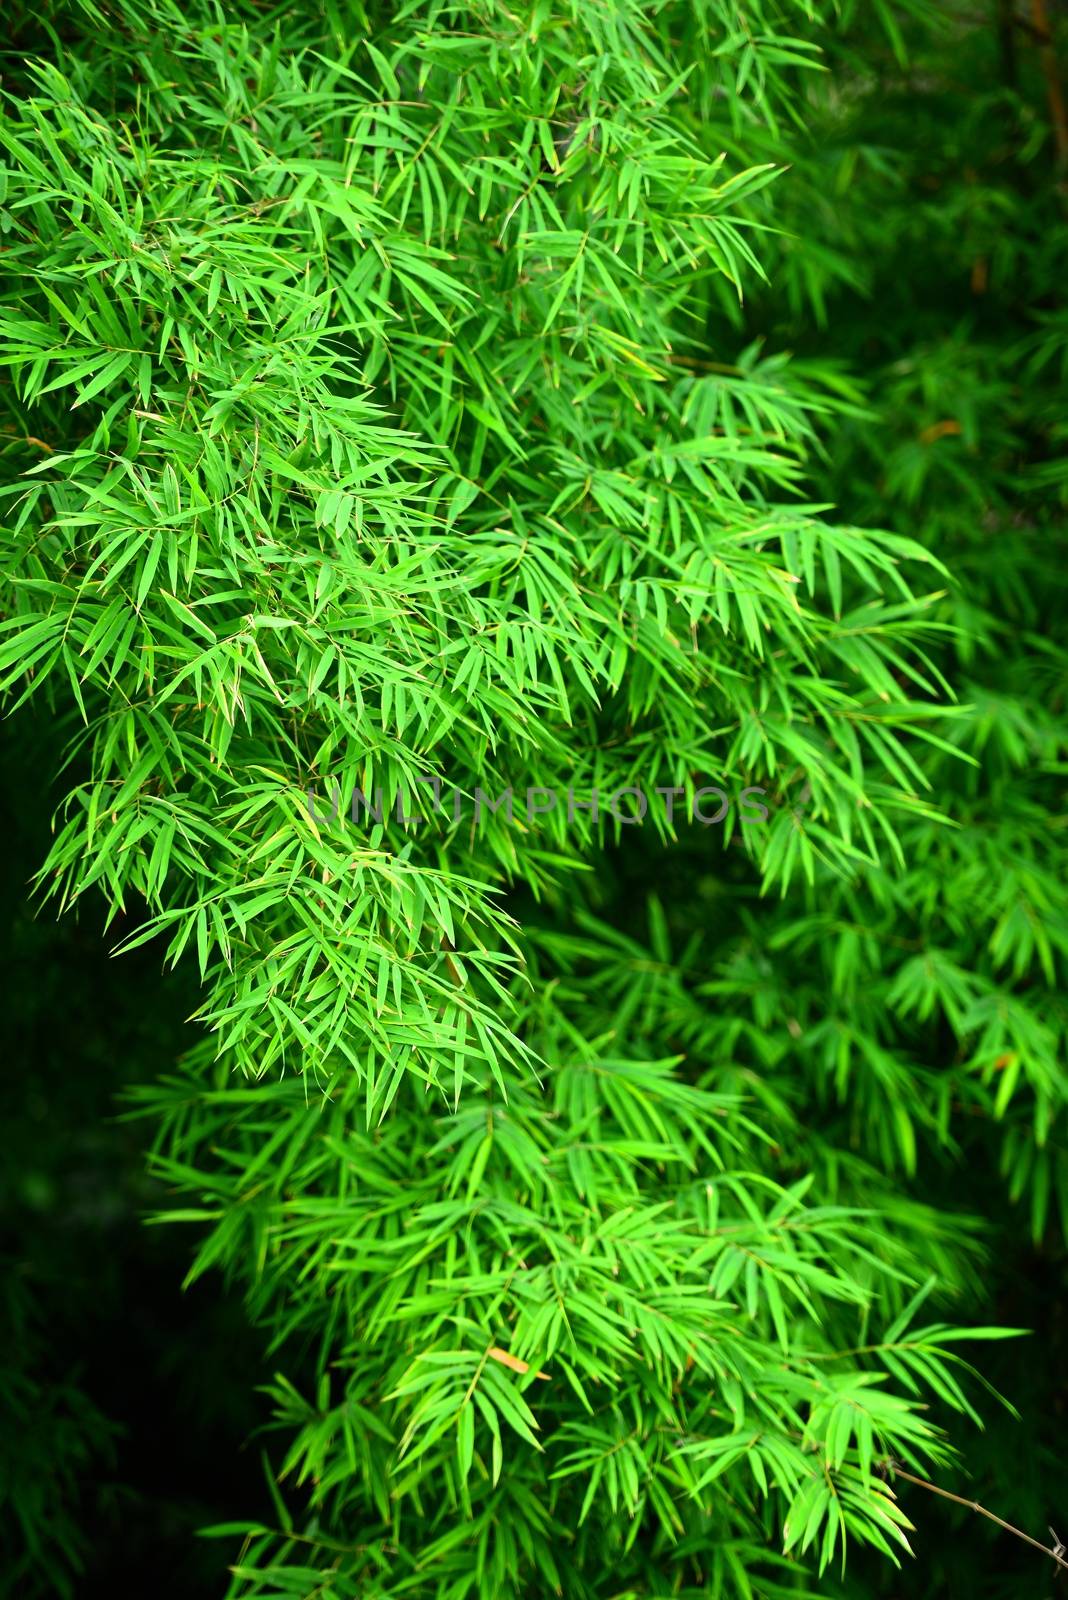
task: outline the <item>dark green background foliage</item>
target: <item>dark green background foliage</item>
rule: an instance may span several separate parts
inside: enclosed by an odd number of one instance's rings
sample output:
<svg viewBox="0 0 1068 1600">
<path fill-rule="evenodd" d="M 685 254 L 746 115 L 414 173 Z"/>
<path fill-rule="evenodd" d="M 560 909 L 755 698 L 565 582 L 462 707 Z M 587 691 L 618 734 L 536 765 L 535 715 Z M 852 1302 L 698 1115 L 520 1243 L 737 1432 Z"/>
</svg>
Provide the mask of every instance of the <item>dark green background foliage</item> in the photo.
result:
<svg viewBox="0 0 1068 1600">
<path fill-rule="evenodd" d="M 3 64 L 0 363 L 3 545 L 0 686 L 5 696 L 7 1025 L 3 1547 L 5 1593 L 428 1600 L 1049 1594 L 1056 1570 L 1040 1553 L 895 1474 L 895 1467 L 987 1504 L 1040 1540 L 1068 1523 L 1060 1488 L 1068 1144 L 1065 1140 L 1064 547 L 1068 247 L 1068 21 L 1053 0 L 700 0 L 258 7 L 87 0 L 18 19 Z M 678 818 L 623 827 L 603 810 L 471 823 L 475 790 L 617 790 L 679 787 Z M 437 780 L 468 798 L 462 820 L 349 821 L 353 794 Z M 682 820 L 702 781 L 767 791 L 764 826 Z"/>
</svg>

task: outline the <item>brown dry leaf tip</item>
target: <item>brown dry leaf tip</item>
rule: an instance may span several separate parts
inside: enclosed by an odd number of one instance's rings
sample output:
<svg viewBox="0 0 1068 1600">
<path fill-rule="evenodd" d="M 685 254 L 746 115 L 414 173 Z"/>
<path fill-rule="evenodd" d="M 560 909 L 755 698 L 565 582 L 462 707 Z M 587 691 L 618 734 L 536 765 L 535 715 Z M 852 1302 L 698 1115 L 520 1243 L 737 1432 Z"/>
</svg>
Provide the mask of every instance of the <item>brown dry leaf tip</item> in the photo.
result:
<svg viewBox="0 0 1068 1600">
<path fill-rule="evenodd" d="M 919 432 L 919 440 L 923 443 L 931 443 L 942 437 L 949 436 L 959 436 L 963 432 L 960 423 L 952 419 L 947 419 L 930 425 Z"/>
<path fill-rule="evenodd" d="M 530 1370 L 529 1363 L 498 1347 L 490 1347 L 487 1353 L 490 1357 L 511 1370 L 524 1374 Z M 540 1379 L 548 1381 L 549 1375 L 542 1371 L 536 1371 L 535 1376 Z"/>
</svg>

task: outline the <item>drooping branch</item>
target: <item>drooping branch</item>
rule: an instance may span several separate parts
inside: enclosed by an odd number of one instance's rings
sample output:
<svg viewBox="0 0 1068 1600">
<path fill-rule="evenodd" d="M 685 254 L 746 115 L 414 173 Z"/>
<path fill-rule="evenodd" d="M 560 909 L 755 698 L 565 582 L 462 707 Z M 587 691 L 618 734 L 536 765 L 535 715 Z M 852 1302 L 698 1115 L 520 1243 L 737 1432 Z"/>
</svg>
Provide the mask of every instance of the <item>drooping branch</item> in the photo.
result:
<svg viewBox="0 0 1068 1600">
<path fill-rule="evenodd" d="M 1068 1561 L 1065 1557 L 1065 1548 L 1058 1539 L 1054 1547 L 1046 1546 L 1025 1532 L 995 1514 L 975 1501 L 969 1500 L 906 1471 L 894 1462 L 887 1462 L 886 1471 L 895 1478 L 899 1478 L 979 1514 L 1044 1554 L 1062 1568 L 1068 1569 Z"/>
</svg>

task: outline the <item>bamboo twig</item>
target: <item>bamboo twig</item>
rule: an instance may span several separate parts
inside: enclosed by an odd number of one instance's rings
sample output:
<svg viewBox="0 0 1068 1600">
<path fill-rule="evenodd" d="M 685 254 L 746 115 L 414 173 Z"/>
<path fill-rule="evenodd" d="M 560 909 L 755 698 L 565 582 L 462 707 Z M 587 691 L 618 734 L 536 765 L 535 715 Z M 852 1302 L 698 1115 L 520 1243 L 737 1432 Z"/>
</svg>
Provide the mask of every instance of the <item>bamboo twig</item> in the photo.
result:
<svg viewBox="0 0 1068 1600">
<path fill-rule="evenodd" d="M 1041 1552 L 1058 1564 L 1061 1568 L 1068 1569 L 1068 1561 L 1062 1553 L 1064 1548 L 1058 1539 L 1055 1548 L 1047 1547 L 1026 1533 L 974 1501 L 969 1500 L 906 1471 L 895 1463 L 889 1461 L 885 1466 L 892 1475 L 929 1491 L 936 1495 L 975 1512 L 986 1518 Z"/>
</svg>

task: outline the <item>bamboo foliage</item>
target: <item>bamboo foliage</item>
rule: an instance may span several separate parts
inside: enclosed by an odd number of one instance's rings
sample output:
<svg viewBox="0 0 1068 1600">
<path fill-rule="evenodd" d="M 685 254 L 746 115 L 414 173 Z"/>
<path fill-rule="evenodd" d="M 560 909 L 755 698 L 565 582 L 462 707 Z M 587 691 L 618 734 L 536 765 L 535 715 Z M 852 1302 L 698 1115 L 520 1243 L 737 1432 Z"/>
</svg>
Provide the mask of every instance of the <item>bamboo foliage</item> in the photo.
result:
<svg viewBox="0 0 1068 1600">
<path fill-rule="evenodd" d="M 201 1043 L 133 1097 L 170 1199 L 156 1220 L 193 1229 L 191 1279 L 218 1270 L 239 1287 L 272 1352 L 276 1525 L 225 1524 L 237 1597 L 778 1596 L 820 1593 L 856 1545 L 899 1559 L 912 1525 L 880 1466 L 889 1456 L 927 1477 L 993 1409 L 959 1345 L 1009 1333 L 948 1305 L 975 1292 L 983 1253 L 972 1218 L 924 1194 L 923 1164 L 960 1156 L 975 1112 L 1040 1238 L 1068 1187 L 1055 1129 L 1065 1093 L 1056 984 L 1068 938 L 1063 889 L 1044 840 L 1049 795 L 1022 775 L 1064 762 L 1063 707 L 1028 699 L 1019 679 L 1064 667 L 1038 619 L 1008 676 L 987 671 L 991 648 L 1025 626 L 978 560 L 956 508 L 974 472 L 954 455 L 930 479 L 932 449 L 1010 431 L 972 520 L 1017 490 L 1056 503 L 1064 475 L 1020 460 L 1028 427 L 960 382 L 958 368 L 1044 375 L 1063 358 L 1063 318 L 1004 353 L 899 362 L 867 393 L 833 352 L 789 354 L 759 323 L 826 324 L 828 300 L 863 290 L 872 219 L 848 184 L 888 159 L 833 97 L 859 51 L 890 63 L 930 21 L 924 5 L 853 8 L 792 0 L 502 4 L 266 8 L 119 0 L 71 9 L 4 101 L 0 346 L 7 431 L 0 682 L 10 708 L 45 707 L 65 793 L 36 885 L 61 910 L 102 895 L 125 951 L 146 943 L 199 970 Z M 766 820 L 687 821 L 703 783 L 762 794 Z M 680 798 L 636 825 L 565 797 L 661 789 Z M 473 820 L 478 795 L 543 797 L 543 804 Z M 1034 528 L 1005 534 L 1029 562 Z M 645 862 L 631 896 L 610 887 Z"/>
</svg>

